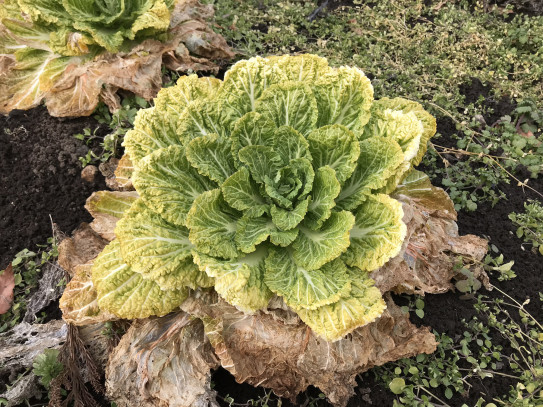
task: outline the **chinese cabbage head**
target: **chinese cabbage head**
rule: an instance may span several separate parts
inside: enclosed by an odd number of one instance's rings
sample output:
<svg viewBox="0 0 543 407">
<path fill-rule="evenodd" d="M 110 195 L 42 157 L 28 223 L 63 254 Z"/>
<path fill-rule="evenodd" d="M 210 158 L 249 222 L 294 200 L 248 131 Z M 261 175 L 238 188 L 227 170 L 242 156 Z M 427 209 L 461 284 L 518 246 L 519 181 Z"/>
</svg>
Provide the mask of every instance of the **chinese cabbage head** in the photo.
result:
<svg viewBox="0 0 543 407">
<path fill-rule="evenodd" d="M 400 252 L 406 233 L 401 204 L 389 195 L 425 153 L 427 141 L 435 133 L 435 120 L 417 103 L 398 98 L 374 100 L 372 84 L 359 68 L 331 68 L 325 59 L 312 55 L 259 58 L 237 62 L 226 74 L 224 80 L 183 76 L 175 86 L 161 90 L 153 107 L 139 112 L 134 129 L 127 133 L 124 144 L 135 169 L 131 179 L 139 197 L 116 224 L 115 239 L 95 261 L 92 272 L 100 307 L 123 318 L 140 318 L 168 313 L 183 302 L 190 289 L 213 288 L 229 303 L 250 314 L 266 307 L 272 296 L 279 296 L 316 333 L 331 342 L 376 319 L 384 311 L 386 303 L 368 275 Z"/>
</svg>

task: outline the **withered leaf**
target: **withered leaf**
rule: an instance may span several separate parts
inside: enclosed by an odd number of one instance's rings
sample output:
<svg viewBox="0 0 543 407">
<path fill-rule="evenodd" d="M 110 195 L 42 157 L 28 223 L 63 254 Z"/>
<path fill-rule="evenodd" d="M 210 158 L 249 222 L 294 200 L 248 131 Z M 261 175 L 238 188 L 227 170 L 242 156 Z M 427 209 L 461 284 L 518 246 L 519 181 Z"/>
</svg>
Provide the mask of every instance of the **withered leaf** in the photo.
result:
<svg viewBox="0 0 543 407">
<path fill-rule="evenodd" d="M 218 406 L 215 400 L 215 391 L 211 390 L 211 381 L 210 370 L 218 367 L 219 363 L 208 340 L 206 339 L 202 322 L 182 312 L 159 318 L 136 321 L 123 337 L 121 341 L 110 356 L 106 371 L 106 384 L 108 397 L 120 407 L 125 407 L 137 405 L 144 407 L 160 406 L 181 407 L 199 407 Z"/>
<path fill-rule="evenodd" d="M 0 315 L 6 313 L 11 307 L 14 297 L 14 292 L 15 282 L 13 270 L 11 263 L 7 267 L 0 276 Z"/>
<path fill-rule="evenodd" d="M 422 353 L 432 353 L 437 345 L 435 338 L 428 328 L 418 328 L 411 324 L 407 315 L 387 296 L 387 310 L 374 322 L 358 329 L 343 339 L 330 344 L 313 333 L 300 319 L 296 324 L 283 319 L 284 307 L 274 310 L 247 315 L 212 295 L 193 295 L 181 306 L 184 310 L 197 316 L 204 321 L 205 331 L 221 361 L 221 365 L 235 376 L 237 381 L 271 388 L 276 394 L 293 399 L 310 385 L 318 387 L 335 406 L 344 406 L 352 394 L 357 375 L 377 365 Z"/>
</svg>

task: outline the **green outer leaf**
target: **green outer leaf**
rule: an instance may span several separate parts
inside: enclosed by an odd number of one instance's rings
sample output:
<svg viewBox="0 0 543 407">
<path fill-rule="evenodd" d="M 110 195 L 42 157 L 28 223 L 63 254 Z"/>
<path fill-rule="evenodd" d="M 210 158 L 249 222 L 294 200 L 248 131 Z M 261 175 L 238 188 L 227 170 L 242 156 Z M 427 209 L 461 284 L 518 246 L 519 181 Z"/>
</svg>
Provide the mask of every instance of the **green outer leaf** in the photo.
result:
<svg viewBox="0 0 543 407">
<path fill-rule="evenodd" d="M 273 138 L 276 127 L 273 123 L 258 113 L 254 112 L 251 112 L 246 114 L 234 123 L 234 127 L 231 135 L 232 145 L 232 154 L 237 165 L 239 159 L 238 154 L 239 150 L 250 145 L 254 145 L 273 146 Z"/>
<path fill-rule="evenodd" d="M 272 205 L 270 211 L 273 223 L 277 226 L 280 230 L 285 231 L 295 228 L 304 218 L 304 217 L 307 212 L 310 200 L 309 196 L 306 200 L 300 202 L 291 210 L 284 209 L 276 206 L 277 205 Z"/>
<path fill-rule="evenodd" d="M 77 32 L 73 32 L 74 29 L 62 27 L 56 31 L 50 32 L 48 46 L 52 51 L 60 55 L 71 56 L 84 55 L 89 53 L 89 45 L 91 50 L 96 49 L 96 43 L 90 36 Z"/>
<path fill-rule="evenodd" d="M 195 283 L 187 283 L 188 279 L 185 275 L 194 276 L 194 268 L 190 260 L 191 252 L 194 247 L 188 238 L 189 232 L 185 227 L 168 223 L 162 217 L 146 207 L 140 198 L 132 206 L 122 219 L 117 222 L 115 233 L 120 243 L 121 251 L 124 260 L 135 271 L 141 273 L 144 278 L 157 281 L 165 289 L 179 288 L 188 285 L 195 286 Z"/>
<path fill-rule="evenodd" d="M 341 184 L 351 176 L 356 167 L 360 152 L 360 147 L 355 135 L 345 127 L 340 125 L 332 125 L 319 128 L 311 132 L 308 136 L 309 149 L 313 158 L 313 165 L 316 169 L 321 167 L 328 166 L 335 170 L 337 179 Z"/>
<path fill-rule="evenodd" d="M 256 251 L 233 260 L 221 260 L 195 252 L 194 257 L 195 261 L 199 266 L 201 270 L 206 272 L 211 277 L 215 278 L 215 290 L 228 302 L 244 312 L 251 313 L 266 307 L 273 294 L 267 287 L 264 282 L 264 265 L 268 250 L 263 244 Z"/>
<path fill-rule="evenodd" d="M 237 229 L 237 222 L 241 217 L 241 213 L 229 207 L 222 195 L 220 189 L 205 192 L 196 198 L 187 216 L 187 226 L 190 230 L 189 238 L 199 252 L 212 256 L 230 259 L 236 258 L 240 253 L 235 243 L 235 237 Z"/>
<path fill-rule="evenodd" d="M 310 203 L 304 220 L 304 224 L 312 229 L 319 229 L 322 225 L 330 216 L 332 209 L 335 205 L 335 199 L 338 195 L 341 189 L 340 184 L 336 177 L 336 173 L 329 165 L 318 169 L 314 180 Z"/>
<path fill-rule="evenodd" d="M 231 143 L 229 139 L 220 137 L 215 134 L 208 135 L 195 138 L 188 143 L 186 150 L 186 157 L 193 167 L 197 169 L 199 173 L 206 176 L 217 183 L 221 184 L 236 171 L 231 153 Z"/>
<path fill-rule="evenodd" d="M 375 103 L 381 104 L 395 110 L 400 110 L 405 113 L 413 112 L 423 125 L 423 133 L 420 142 L 419 150 L 417 156 L 411 160 L 412 165 L 415 166 L 419 164 L 427 150 L 427 143 L 436 132 L 436 119 L 422 107 L 422 105 L 416 102 L 406 99 L 398 97 L 392 99 L 385 97 Z"/>
<path fill-rule="evenodd" d="M 134 128 L 126 133 L 124 138 L 123 145 L 126 149 L 135 168 L 137 168 L 141 159 L 157 150 L 174 145 L 182 146 L 190 139 L 182 137 L 177 131 L 177 118 L 174 113 L 160 110 L 155 106 L 147 109 L 142 109 L 138 111 L 134 123 Z"/>
<path fill-rule="evenodd" d="M 21 10 L 26 14 L 29 15 L 33 22 L 37 20 L 48 23 L 63 23 L 71 19 L 64 6 L 61 1 L 55 0 L 17 0 Z"/>
<path fill-rule="evenodd" d="M 194 262 L 192 256 L 186 258 L 179 262 L 177 269 L 173 273 L 160 275 L 142 274 L 143 278 L 156 282 L 162 290 L 181 289 L 185 287 L 196 289 L 200 287 L 206 288 L 214 286 L 214 280 L 207 275 L 206 273 L 202 272 Z"/>
<path fill-rule="evenodd" d="M 270 65 L 266 60 L 260 57 L 255 57 L 248 60 L 239 61 L 226 72 L 223 84 L 217 96 L 225 110 L 231 111 L 235 116 L 240 117 L 247 113 L 255 110 L 257 100 L 265 90 L 272 84 L 284 81 L 286 78 L 278 67 L 274 65 Z"/>
<path fill-rule="evenodd" d="M 378 288 L 373 286 L 374 282 L 366 273 L 356 272 L 351 272 L 351 289 L 349 294 L 344 296 L 334 303 L 320 307 L 315 310 L 310 310 L 301 308 L 297 312 L 302 321 L 308 325 L 315 333 L 322 337 L 327 341 L 336 341 L 360 327 L 375 321 L 383 312 L 386 308 L 386 304 L 384 301 Z"/>
<path fill-rule="evenodd" d="M 265 241 L 269 236 L 271 232 L 277 228 L 269 218 L 265 217 L 254 218 L 248 217 L 242 217 L 238 224 L 238 229 L 236 233 L 236 242 L 241 250 L 245 253 L 250 253 L 255 251 L 257 245 Z"/>
<path fill-rule="evenodd" d="M 177 120 L 191 101 L 206 99 L 215 95 L 222 82 L 218 79 L 209 77 L 198 78 L 196 74 L 185 76 L 181 76 L 178 80 L 176 86 L 161 89 L 154 101 L 156 109 L 162 112 L 166 112 Z"/>
<path fill-rule="evenodd" d="M 273 135 L 274 149 L 282 158 L 284 163 L 287 164 L 292 160 L 304 158 L 311 162 L 311 156 L 308 148 L 309 146 L 307 141 L 304 136 L 303 136 L 292 127 L 282 126 L 277 129 Z"/>
<path fill-rule="evenodd" d="M 454 204 L 448 195 L 443 189 L 433 186 L 427 175 L 423 172 L 412 169 L 409 173 L 393 193 L 393 197 L 407 196 L 416 202 L 424 206 L 433 210 L 444 210 L 450 213 L 455 214 Z"/>
<path fill-rule="evenodd" d="M 239 152 L 239 158 L 243 164 L 247 166 L 253 179 L 259 183 L 264 183 L 266 178 L 274 177 L 281 166 L 282 160 L 280 155 L 274 151 L 272 147 L 256 145 L 243 147 Z"/>
<path fill-rule="evenodd" d="M 17 61 L 13 67 L 8 68 L 8 71 L 1 76 L 0 81 L 0 113 L 6 114 L 15 109 L 29 109 L 40 104 L 46 92 L 50 90 L 54 84 L 64 72 L 67 66 L 71 63 L 82 61 L 79 57 L 60 57 L 56 54 L 45 50 L 27 48 L 23 48 L 15 52 Z"/>
<path fill-rule="evenodd" d="M 85 207 L 94 218 L 98 214 L 105 214 L 120 219 L 138 197 L 137 192 L 106 191 L 96 191 L 87 200 Z"/>
<path fill-rule="evenodd" d="M 370 110 L 373 100 L 373 88 L 369 79 L 358 68 L 341 67 L 323 76 L 317 81 L 315 89 L 315 96 L 318 108 L 318 118 L 317 127 L 333 124 L 339 124 L 343 125 L 356 134 L 360 133 L 364 125 L 368 122 L 370 115 Z"/>
<path fill-rule="evenodd" d="M 382 266 L 390 259 L 394 257 L 400 252 L 406 233 L 406 227 L 402 220 L 403 212 L 401 203 L 383 194 L 370 196 L 355 212 L 355 223 L 350 232 L 350 246 L 342 257 L 348 265 L 355 266 L 364 271 L 372 271 Z"/>
<path fill-rule="evenodd" d="M 423 132 L 423 126 L 421 122 L 413 112 L 405 113 L 399 110 L 394 110 L 384 107 L 376 102 L 372 108 L 372 115 L 370 120 L 365 127 L 361 138 L 362 140 L 377 136 L 384 137 L 394 140 L 400 145 L 404 153 L 405 161 L 411 161 L 418 153 L 421 146 L 421 139 Z"/>
<path fill-rule="evenodd" d="M 272 230 L 270 234 L 270 242 L 274 245 L 278 246 L 285 247 L 289 246 L 296 238 L 299 232 L 297 228 L 285 231 L 282 231 L 275 228 L 275 230 Z"/>
<path fill-rule="evenodd" d="M 110 52 L 114 53 L 118 52 L 126 37 L 126 33 L 124 30 L 120 30 L 113 28 L 103 28 L 93 22 L 81 21 L 73 21 L 72 25 L 75 30 L 85 32 L 93 38 L 96 43 Z"/>
<path fill-rule="evenodd" d="M 392 193 L 402 181 L 406 176 L 412 168 L 410 162 L 406 161 L 400 164 L 392 176 L 387 179 L 386 183 L 383 187 L 376 189 L 371 192 L 375 193 L 380 193 L 388 195 Z"/>
<path fill-rule="evenodd" d="M 337 207 L 342 209 L 353 210 L 371 194 L 371 190 L 380 188 L 386 185 L 388 179 L 393 176 L 404 160 L 403 153 L 400 146 L 393 140 L 380 137 L 373 137 L 360 142 L 360 155 L 353 175 L 346 181 L 336 201 Z"/>
<path fill-rule="evenodd" d="M 266 260 L 266 271 L 264 277 L 266 285 L 276 294 L 282 296 L 287 304 L 295 310 L 302 308 L 313 310 L 321 306 L 336 302 L 343 296 L 347 295 L 351 290 L 350 278 L 345 265 L 342 260 L 336 259 L 324 265 L 319 269 L 309 271 L 299 266 L 295 263 L 288 250 L 282 250 L 272 249 Z"/>
<path fill-rule="evenodd" d="M 28 22 L 21 18 L 19 9 L 17 6 L 13 17 L 8 10 L 8 16 L 2 16 L 2 12 L 7 12 L 5 3 L 0 11 L 0 19 L 1 23 L 6 29 L 0 30 L 0 54 L 4 54 L 8 55 L 13 53 L 24 45 L 28 46 L 29 48 L 40 49 L 45 51 L 50 50 L 50 36 L 54 33 L 49 26 Z"/>
<path fill-rule="evenodd" d="M 96 2 L 81 0 L 63 0 L 59 1 L 66 10 L 72 19 L 86 21 L 103 23 L 96 26 L 104 25 L 108 25 L 121 17 L 125 14 L 127 1 L 114 1 Z M 103 3 L 106 7 L 102 7 Z"/>
<path fill-rule="evenodd" d="M 119 242 L 114 239 L 95 260 L 92 269 L 92 280 L 97 292 L 98 302 L 100 309 L 109 311 L 121 318 L 131 319 L 144 318 L 154 315 L 163 316 L 181 305 L 188 295 L 188 289 L 172 290 L 162 290 L 154 281 L 144 279 L 140 274 L 133 271 L 122 259 Z"/>
<path fill-rule="evenodd" d="M 205 136 L 209 134 L 216 134 L 222 137 L 228 137 L 231 132 L 231 128 L 234 118 L 229 115 L 228 112 L 224 111 L 216 100 L 202 99 L 198 99 L 188 103 L 188 105 L 179 118 L 176 132 L 181 135 L 183 139 L 188 140 L 201 136 Z"/>
<path fill-rule="evenodd" d="M 320 268 L 326 263 L 340 256 L 348 247 L 350 243 L 349 238 L 349 231 L 354 226 L 355 218 L 352 213 L 345 211 L 340 212 L 333 212 L 329 218 L 319 230 L 315 231 L 308 228 L 303 225 L 299 226 L 300 231 L 292 246 L 293 250 L 293 256 L 297 264 L 302 267 L 309 270 L 314 270 Z"/>
<path fill-rule="evenodd" d="M 305 82 L 312 85 L 314 83 L 320 78 L 326 74 L 332 72 L 333 68 L 330 68 L 326 59 L 313 54 L 303 54 L 294 56 L 289 55 L 277 56 L 271 56 L 266 58 L 268 65 L 278 67 L 285 77 L 286 81 Z"/>
<path fill-rule="evenodd" d="M 241 169 L 229 177 L 221 186 L 224 199 L 228 202 L 229 205 L 236 209 L 244 212 L 244 216 L 251 217 L 258 217 L 269 211 L 269 206 L 261 195 L 257 186 L 251 178 L 248 168 L 242 167 Z"/>
<path fill-rule="evenodd" d="M 143 30 L 154 30 L 157 32 L 163 32 L 167 31 L 170 25 L 171 14 L 166 2 L 159 0 L 155 0 L 151 8 L 138 16 L 136 20 L 133 23 L 130 32 L 132 33 L 127 38 L 134 39 L 137 33 Z"/>
<path fill-rule="evenodd" d="M 159 213 L 166 221 L 177 225 L 184 226 L 186 221 L 186 217 L 194 200 L 203 192 L 216 188 L 216 184 L 198 173 L 196 169 L 191 166 L 185 155 L 185 148 L 178 145 L 173 145 L 169 147 L 157 150 L 143 159 L 132 177 L 132 182 L 147 206 L 155 212 Z"/>
<path fill-rule="evenodd" d="M 306 84 L 293 82 L 286 82 L 271 86 L 263 92 L 261 97 L 256 101 L 255 110 L 271 121 L 278 127 L 286 125 L 291 127 L 304 135 L 308 133 L 315 128 L 318 114 L 316 101 L 312 91 Z"/>
</svg>

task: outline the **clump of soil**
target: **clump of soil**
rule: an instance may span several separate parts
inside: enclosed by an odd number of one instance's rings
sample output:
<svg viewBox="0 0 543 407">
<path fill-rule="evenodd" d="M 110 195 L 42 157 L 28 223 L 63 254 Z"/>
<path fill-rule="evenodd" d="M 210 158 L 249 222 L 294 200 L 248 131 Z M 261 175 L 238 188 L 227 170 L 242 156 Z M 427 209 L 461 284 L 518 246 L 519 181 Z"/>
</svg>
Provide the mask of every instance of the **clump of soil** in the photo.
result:
<svg viewBox="0 0 543 407">
<path fill-rule="evenodd" d="M 81 165 L 79 158 L 87 153 L 89 148 L 81 141 L 72 136 L 87 127 L 93 129 L 98 127 L 96 120 L 89 118 L 65 119 L 51 117 L 43 106 L 29 111 L 14 111 L 7 117 L 0 116 L 0 270 L 6 267 L 16 253 L 25 248 L 32 248 L 37 244 L 44 244 L 52 234 L 52 222 L 57 223 L 63 232 L 69 233 L 83 221 L 90 221 L 91 217 L 84 208 L 85 200 L 93 191 L 106 188 L 101 175 L 92 183 L 81 180 Z"/>
</svg>

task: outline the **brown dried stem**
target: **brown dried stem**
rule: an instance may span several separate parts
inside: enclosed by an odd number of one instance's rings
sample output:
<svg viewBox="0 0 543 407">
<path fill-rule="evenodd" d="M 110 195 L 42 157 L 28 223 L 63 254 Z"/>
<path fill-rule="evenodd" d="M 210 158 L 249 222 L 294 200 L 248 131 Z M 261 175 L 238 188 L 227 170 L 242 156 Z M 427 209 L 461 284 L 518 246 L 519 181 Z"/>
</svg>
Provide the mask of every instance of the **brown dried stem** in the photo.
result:
<svg viewBox="0 0 543 407">
<path fill-rule="evenodd" d="M 60 350 L 59 359 L 64 368 L 63 372 L 51 382 L 50 402 L 47 407 L 68 407 L 73 402 L 73 407 L 100 407 L 100 403 L 96 401 L 94 397 L 86 386 L 82 373 L 83 369 L 86 369 L 90 383 L 96 393 L 103 394 L 104 389 L 100 379 L 99 371 L 93 359 L 85 347 L 83 342 L 79 334 L 78 328 L 72 324 L 68 324 L 68 331 L 66 341 Z M 67 393 L 63 401 L 61 389 L 66 389 Z"/>
</svg>

